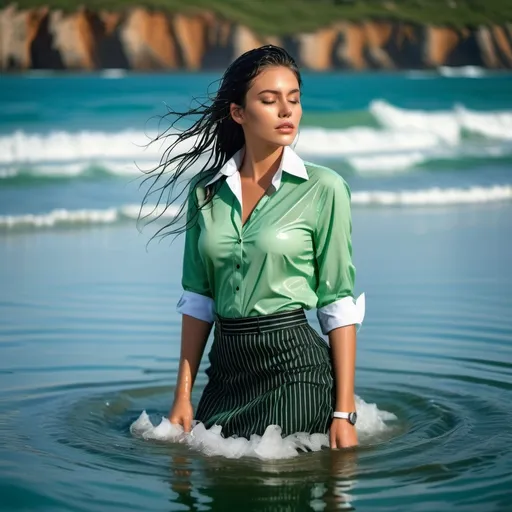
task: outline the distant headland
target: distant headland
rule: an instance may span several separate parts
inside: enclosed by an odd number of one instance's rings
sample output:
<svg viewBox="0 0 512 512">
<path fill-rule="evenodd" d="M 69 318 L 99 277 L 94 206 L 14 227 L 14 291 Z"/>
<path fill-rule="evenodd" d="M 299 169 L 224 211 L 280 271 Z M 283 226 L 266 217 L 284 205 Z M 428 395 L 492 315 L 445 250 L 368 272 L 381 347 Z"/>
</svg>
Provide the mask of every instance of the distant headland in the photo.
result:
<svg viewBox="0 0 512 512">
<path fill-rule="evenodd" d="M 444 66 L 479 66 L 492 69 L 512 69 L 512 3 L 507 0 L 485 0 L 469 2 L 458 0 L 400 0 L 390 1 L 330 0 L 241 0 L 237 3 L 229 0 L 158 0 L 133 3 L 121 0 L 87 1 L 87 7 L 65 0 L 55 0 L 44 3 L 34 0 L 4 5 L 0 10 L 0 72 L 14 72 L 32 69 L 90 71 L 105 69 L 123 69 L 139 71 L 190 71 L 223 69 L 242 52 L 263 44 L 275 44 L 285 47 L 298 61 L 302 68 L 316 71 L 361 70 L 428 69 Z"/>
</svg>

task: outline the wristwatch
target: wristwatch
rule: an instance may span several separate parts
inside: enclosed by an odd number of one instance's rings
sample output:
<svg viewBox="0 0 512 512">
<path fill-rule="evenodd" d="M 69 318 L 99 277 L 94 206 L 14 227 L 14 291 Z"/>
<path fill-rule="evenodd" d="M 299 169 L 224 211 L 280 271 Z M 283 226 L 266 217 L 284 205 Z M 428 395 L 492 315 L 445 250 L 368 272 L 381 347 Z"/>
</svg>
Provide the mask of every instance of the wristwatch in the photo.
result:
<svg viewBox="0 0 512 512">
<path fill-rule="evenodd" d="M 337 411 L 333 412 L 333 418 L 343 419 L 347 419 L 348 420 L 350 424 L 355 425 L 357 420 L 357 413 L 355 412 L 340 412 Z"/>
</svg>

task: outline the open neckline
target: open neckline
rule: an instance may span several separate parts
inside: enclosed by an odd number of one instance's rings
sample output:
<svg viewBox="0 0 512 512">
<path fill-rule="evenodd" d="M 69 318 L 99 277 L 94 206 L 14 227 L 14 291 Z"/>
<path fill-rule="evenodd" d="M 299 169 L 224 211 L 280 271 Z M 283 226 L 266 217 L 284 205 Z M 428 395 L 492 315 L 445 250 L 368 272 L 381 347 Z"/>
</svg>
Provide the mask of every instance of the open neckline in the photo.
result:
<svg viewBox="0 0 512 512">
<path fill-rule="evenodd" d="M 243 213 L 244 215 L 243 206 L 243 195 L 241 190 L 241 201 L 242 199 L 241 206 L 241 225 L 243 230 L 251 220 L 256 210 L 257 210 L 262 206 L 261 204 L 265 197 L 270 197 L 269 193 L 268 195 L 268 189 L 273 185 L 269 185 L 269 187 L 264 191 L 262 195 L 255 204 L 252 210 L 249 214 L 244 223 L 243 218 Z"/>
</svg>

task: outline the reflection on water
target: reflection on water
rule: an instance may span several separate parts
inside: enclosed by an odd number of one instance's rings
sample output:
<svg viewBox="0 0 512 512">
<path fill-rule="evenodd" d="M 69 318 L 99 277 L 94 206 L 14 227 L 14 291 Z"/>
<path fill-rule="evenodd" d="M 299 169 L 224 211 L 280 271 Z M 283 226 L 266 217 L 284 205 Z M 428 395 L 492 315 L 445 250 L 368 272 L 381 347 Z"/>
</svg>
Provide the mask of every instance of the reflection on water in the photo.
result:
<svg viewBox="0 0 512 512">
<path fill-rule="evenodd" d="M 265 462 L 261 461 L 243 464 L 229 462 L 222 458 L 202 458 L 198 467 L 187 454 L 172 455 L 170 462 L 170 487 L 176 496 L 173 502 L 185 505 L 192 510 L 199 510 L 203 504 L 212 510 L 254 510 L 269 512 L 288 510 L 355 510 L 351 490 L 356 486 L 357 460 L 357 451 L 327 451 L 321 454 L 310 454 L 303 456 L 300 462 L 295 459 L 293 464 L 282 461 Z M 198 490 L 194 482 L 199 480 L 206 481 L 207 485 Z M 240 479 L 241 469 L 245 477 Z"/>
</svg>

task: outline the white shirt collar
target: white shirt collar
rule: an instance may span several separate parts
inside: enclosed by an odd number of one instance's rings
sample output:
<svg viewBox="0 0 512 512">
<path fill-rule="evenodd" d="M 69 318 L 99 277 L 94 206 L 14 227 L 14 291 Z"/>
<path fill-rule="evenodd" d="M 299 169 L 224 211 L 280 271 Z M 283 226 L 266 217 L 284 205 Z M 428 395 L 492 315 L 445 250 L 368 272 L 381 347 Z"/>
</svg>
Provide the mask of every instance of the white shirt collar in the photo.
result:
<svg viewBox="0 0 512 512">
<path fill-rule="evenodd" d="M 281 183 L 283 171 L 308 181 L 308 174 L 304 162 L 294 151 L 291 147 L 285 146 L 278 171 L 273 175 L 272 184 L 276 192 L 279 188 Z M 241 203 L 241 187 L 240 178 L 238 170 L 240 166 L 246 148 L 242 148 L 227 162 L 205 186 L 208 186 L 214 183 L 222 177 L 226 175 L 228 184 Z"/>
</svg>

